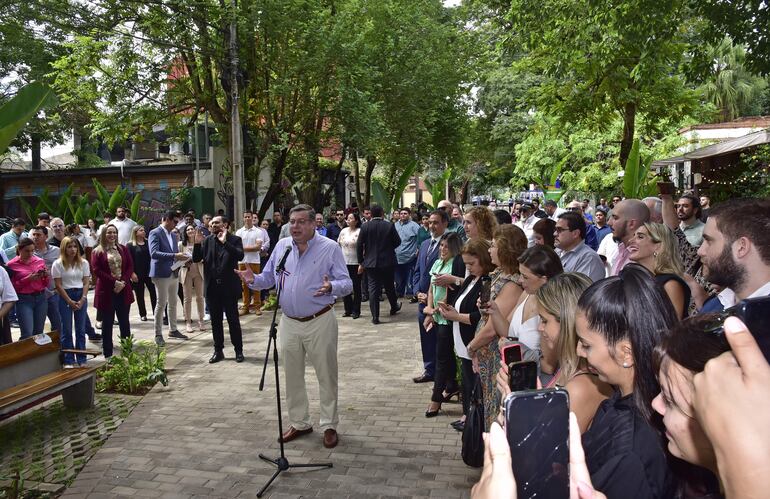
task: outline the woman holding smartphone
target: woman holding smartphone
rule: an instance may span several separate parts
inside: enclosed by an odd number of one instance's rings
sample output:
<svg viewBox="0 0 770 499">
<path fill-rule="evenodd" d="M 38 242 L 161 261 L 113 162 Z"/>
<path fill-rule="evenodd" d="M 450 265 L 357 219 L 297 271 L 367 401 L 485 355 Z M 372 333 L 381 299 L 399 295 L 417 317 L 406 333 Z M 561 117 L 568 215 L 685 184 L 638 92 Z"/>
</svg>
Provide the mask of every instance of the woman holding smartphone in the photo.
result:
<svg viewBox="0 0 770 499">
<path fill-rule="evenodd" d="M 97 280 L 95 292 L 95 308 L 102 311 L 103 317 L 102 327 L 103 343 L 103 352 L 106 359 L 112 358 L 113 352 L 113 339 L 112 334 L 115 315 L 117 315 L 119 324 L 121 338 L 127 338 L 131 336 L 129 316 L 130 305 L 133 301 L 130 278 L 133 273 L 133 263 L 130 253 L 126 247 L 118 243 L 118 231 L 115 225 L 109 224 L 102 229 L 99 238 L 99 244 L 92 253 L 91 269 Z"/>
<path fill-rule="evenodd" d="M 473 362 L 474 370 L 479 373 L 483 391 L 485 430 L 487 431 L 497 415 L 500 405 L 500 399 L 496 389 L 496 375 L 500 367 L 501 361 L 497 335 L 487 312 L 490 303 L 494 301 L 501 314 L 507 316 L 514 308 L 522 292 L 520 281 L 518 258 L 526 250 L 528 242 L 525 234 L 519 227 L 512 225 L 502 225 L 495 230 L 494 238 L 489 250 L 492 263 L 498 268 L 490 274 L 491 282 L 490 302 L 480 304 L 482 318 L 473 339 L 467 346 L 467 350 Z"/>
<path fill-rule="evenodd" d="M 48 304 L 45 292 L 48 287 L 50 277 L 46 269 L 45 260 L 34 255 L 35 244 L 30 238 L 22 237 L 17 244 L 17 256 L 10 260 L 6 266 L 12 271 L 11 281 L 15 289 L 18 299 L 16 305 L 17 315 L 21 332 L 21 339 L 26 338 L 43 333 Z"/>
<path fill-rule="evenodd" d="M 441 316 L 448 321 L 451 329 L 455 353 L 459 357 L 461 362 L 463 415 L 461 419 L 450 424 L 456 431 L 463 431 L 475 378 L 470 357 L 467 350 L 467 346 L 473 338 L 478 324 L 481 319 L 481 314 L 478 307 L 478 302 L 482 286 L 482 278 L 488 275 L 495 267 L 489 253 L 490 243 L 482 239 L 471 239 L 466 243 L 461 252 L 462 257 L 468 276 L 459 289 L 449 291 L 446 302 L 438 302 L 438 309 Z M 435 383 L 431 401 L 440 403 L 447 397 L 439 389 L 441 384 Z"/>
<path fill-rule="evenodd" d="M 62 327 L 61 336 L 61 349 L 85 350 L 87 305 L 87 294 L 90 278 L 90 268 L 86 260 L 82 257 L 77 239 L 66 236 L 61 242 L 61 250 L 59 259 L 53 263 L 51 273 L 55 283 L 55 288 L 59 296 L 59 309 Z M 77 359 L 73 353 L 64 353 L 64 368 L 72 368 L 76 365 L 85 366 L 87 358 L 85 354 L 77 354 Z M 73 317 L 74 325 L 75 340 L 73 346 Z"/>
<path fill-rule="evenodd" d="M 195 297 L 199 320 L 198 321 L 198 331 L 204 331 L 204 293 L 203 262 L 192 262 L 192 254 L 196 232 L 200 230 L 193 225 L 187 225 L 184 229 L 184 233 L 178 244 L 179 252 L 190 255 L 190 258 L 181 269 L 180 276 L 180 280 L 183 287 L 184 305 L 184 316 L 186 324 L 186 333 L 193 333 L 193 329 L 191 316 L 192 312 L 192 301 Z"/>
<path fill-rule="evenodd" d="M 609 497 L 668 498 L 674 496 L 674 484 L 660 432 L 653 425 L 651 402 L 661 392 L 653 359 L 654 350 L 678 321 L 676 312 L 670 301 L 646 269 L 636 264 L 629 264 L 619 274 L 593 283 L 579 298 L 576 325 L 578 339 L 578 354 L 585 359 L 589 371 L 596 374 L 600 380 L 613 386 L 616 393 L 599 405 L 590 427 L 583 435 L 583 445 L 593 485 Z"/>
<path fill-rule="evenodd" d="M 458 278 L 464 276 L 466 270 L 462 260 L 458 257 L 462 247 L 462 241 L 456 233 L 446 233 L 439 242 L 439 256 L 434 263 L 430 271 L 431 279 L 431 285 L 428 291 L 427 304 L 424 310 L 425 317 L 424 324 L 426 331 L 436 334 L 436 365 L 433 394 L 431 398 L 431 404 L 425 413 L 425 417 L 434 417 L 438 415 L 442 402 L 447 402 L 454 397 L 459 397 L 459 391 L 456 385 L 456 366 L 452 350 L 453 342 L 452 330 L 448 320 L 441 315 L 438 304 L 447 300 L 448 288 L 436 283 L 436 276 L 448 274 Z"/>
</svg>

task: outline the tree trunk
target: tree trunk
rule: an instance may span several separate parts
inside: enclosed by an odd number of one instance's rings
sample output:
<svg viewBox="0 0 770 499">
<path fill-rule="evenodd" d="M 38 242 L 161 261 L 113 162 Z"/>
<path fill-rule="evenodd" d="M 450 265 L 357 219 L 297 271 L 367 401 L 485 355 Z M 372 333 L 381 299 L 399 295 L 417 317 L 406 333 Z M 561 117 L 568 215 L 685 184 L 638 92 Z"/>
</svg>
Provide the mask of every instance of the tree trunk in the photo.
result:
<svg viewBox="0 0 770 499">
<path fill-rule="evenodd" d="M 266 193 L 260 206 L 258 215 L 260 219 L 264 218 L 267 211 L 270 206 L 278 197 L 278 195 L 282 190 L 283 171 L 285 167 L 288 151 L 285 147 L 281 152 L 274 166 L 271 184 Z"/>
<path fill-rule="evenodd" d="M 354 148 L 353 155 L 354 153 L 353 163 L 354 167 L 355 188 L 355 192 L 354 190 L 357 205 L 359 209 L 363 209 L 363 200 L 361 195 L 360 180 L 360 166 L 359 161 L 358 150 Z"/>
<path fill-rule="evenodd" d="M 36 133 L 31 133 L 31 170 L 36 171 L 41 171 L 41 139 L 40 135 Z"/>
<path fill-rule="evenodd" d="M 364 206 L 369 206 L 371 202 L 371 179 L 372 175 L 377 163 L 377 158 L 372 155 L 367 155 L 366 160 L 365 182 L 366 194 L 365 199 Z"/>
<path fill-rule="evenodd" d="M 633 143 L 635 132 L 636 103 L 630 102 L 625 104 L 622 114 L 623 122 L 623 134 L 621 142 L 619 159 L 621 168 L 625 168 Z"/>
</svg>

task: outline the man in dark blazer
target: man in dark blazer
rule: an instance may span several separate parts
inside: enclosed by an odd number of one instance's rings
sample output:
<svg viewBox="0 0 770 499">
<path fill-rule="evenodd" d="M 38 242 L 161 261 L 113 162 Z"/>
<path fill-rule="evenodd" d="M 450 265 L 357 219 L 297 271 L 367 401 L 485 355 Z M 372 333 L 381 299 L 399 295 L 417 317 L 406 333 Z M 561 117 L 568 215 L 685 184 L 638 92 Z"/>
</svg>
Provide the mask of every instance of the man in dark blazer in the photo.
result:
<svg viewBox="0 0 770 499">
<path fill-rule="evenodd" d="M 227 317 L 230 339 L 235 351 L 235 362 L 243 362 L 242 332 L 239 320 L 238 299 L 241 294 L 240 278 L 234 271 L 238 269 L 238 262 L 243 260 L 244 254 L 241 238 L 228 233 L 229 221 L 224 215 L 217 215 L 210 222 L 211 235 L 204 238 L 201 231 L 196 232 L 195 243 L 193 251 L 193 262 L 204 262 L 204 289 L 210 315 L 214 347 L 214 352 L 208 363 L 215 363 L 224 359 L 223 351 L 224 347 L 223 314 Z"/>
<path fill-rule="evenodd" d="M 371 209 L 372 219 L 361 227 L 357 243 L 357 253 L 359 264 L 358 273 L 362 274 L 365 270 L 368 277 L 369 303 L 373 324 L 379 324 L 380 292 L 384 286 L 391 307 L 390 315 L 395 315 L 402 308 L 397 299 L 394 281 L 394 274 L 396 262 L 395 248 L 400 245 L 401 240 L 395 227 L 392 223 L 383 219 L 384 212 L 381 206 L 373 205 Z"/>
<path fill-rule="evenodd" d="M 424 241 L 419 248 L 417 264 L 413 286 L 414 292 L 418 299 L 418 323 L 420 334 L 424 371 L 420 376 L 413 378 L 414 383 L 434 382 L 436 351 L 436 335 L 426 332 L 424 325 L 425 316 L 423 311 L 427 303 L 427 296 L 431 281 L 430 271 L 439 254 L 439 241 L 446 231 L 449 223 L 449 217 L 446 211 L 440 209 L 431 213 L 429 220 L 429 227 L 431 238 Z"/>
</svg>

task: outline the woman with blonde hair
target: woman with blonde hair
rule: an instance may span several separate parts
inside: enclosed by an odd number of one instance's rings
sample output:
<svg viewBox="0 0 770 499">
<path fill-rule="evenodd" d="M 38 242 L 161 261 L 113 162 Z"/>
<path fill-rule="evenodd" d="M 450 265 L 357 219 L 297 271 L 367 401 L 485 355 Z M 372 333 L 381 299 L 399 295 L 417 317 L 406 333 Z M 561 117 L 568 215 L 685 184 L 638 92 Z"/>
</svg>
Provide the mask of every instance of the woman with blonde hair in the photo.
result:
<svg viewBox="0 0 770 499">
<path fill-rule="evenodd" d="M 198 331 L 204 331 L 204 295 L 203 262 L 194 263 L 191 257 L 183 266 L 180 273 L 180 281 L 183 287 L 184 314 L 186 325 L 186 332 L 189 333 L 193 332 L 191 316 L 192 302 L 195 296 L 199 320 L 198 321 Z M 178 244 L 180 254 L 181 253 L 192 255 L 196 231 L 199 230 L 193 225 L 187 225 Z"/>
<path fill-rule="evenodd" d="M 497 228 L 489 250 L 492 262 L 497 267 L 495 271 L 490 273 L 491 283 L 491 293 L 490 302 L 494 301 L 501 314 L 508 316 L 516 305 L 522 292 L 518 259 L 527 247 L 527 237 L 519 227 L 512 225 L 502 225 Z M 467 351 L 473 362 L 474 369 L 479 373 L 482 386 L 485 415 L 485 426 L 487 431 L 498 413 L 500 401 L 495 385 L 495 377 L 499 369 L 501 361 L 497 335 L 487 312 L 489 306 L 481 303 L 482 317 L 473 340 L 467 344 Z"/>
<path fill-rule="evenodd" d="M 113 340 L 112 335 L 114 319 L 117 314 L 121 338 L 127 338 L 131 336 L 129 317 L 130 305 L 134 300 L 130 279 L 133 273 L 133 261 L 130 253 L 126 247 L 118 243 L 118 231 L 116 226 L 110 223 L 103 228 L 99 236 L 99 244 L 93 249 L 91 260 L 91 269 L 96 281 L 94 304 L 97 309 L 102 311 L 103 317 L 102 328 L 104 357 L 108 359 L 113 356 Z"/>
<path fill-rule="evenodd" d="M 463 227 L 468 239 L 475 239 L 480 238 L 488 241 L 492 241 L 495 231 L 498 226 L 497 220 L 493 212 L 485 207 L 477 206 L 470 209 L 463 217 Z"/>
<path fill-rule="evenodd" d="M 658 285 L 662 287 L 674 306 L 679 318 L 686 318 L 691 296 L 690 288 L 684 279 L 684 267 L 679 256 L 678 245 L 676 238 L 669 228 L 662 224 L 649 222 L 638 228 L 632 239 L 627 245 L 630 260 L 643 266 L 653 274 Z"/>
<path fill-rule="evenodd" d="M 60 246 L 61 250 L 59 259 L 53 263 L 51 272 L 59 298 L 58 303 L 61 320 L 61 350 L 84 350 L 86 337 L 87 295 L 90 279 L 90 269 L 86 260 L 82 257 L 78 240 L 74 237 L 68 236 L 62 240 Z M 77 354 L 77 360 L 74 353 L 65 352 L 63 355 L 65 368 L 75 367 L 76 360 L 78 366 L 84 366 L 87 360 L 85 354 Z M 73 317 L 74 325 L 75 340 L 73 346 Z"/>
<path fill-rule="evenodd" d="M 536 292 L 537 302 L 540 319 L 541 348 L 543 360 L 540 366 L 553 366 L 552 375 L 540 369 L 540 380 L 544 387 L 556 385 L 564 388 L 569 392 L 570 410 L 576 414 L 582 433 L 588 428 L 600 403 L 612 394 L 612 388 L 607 384 L 600 381 L 597 376 L 588 371 L 585 359 L 577 355 L 578 338 L 576 331 L 577 304 L 581 294 L 591 285 L 592 281 L 582 273 L 563 273 L 553 277 Z"/>
</svg>

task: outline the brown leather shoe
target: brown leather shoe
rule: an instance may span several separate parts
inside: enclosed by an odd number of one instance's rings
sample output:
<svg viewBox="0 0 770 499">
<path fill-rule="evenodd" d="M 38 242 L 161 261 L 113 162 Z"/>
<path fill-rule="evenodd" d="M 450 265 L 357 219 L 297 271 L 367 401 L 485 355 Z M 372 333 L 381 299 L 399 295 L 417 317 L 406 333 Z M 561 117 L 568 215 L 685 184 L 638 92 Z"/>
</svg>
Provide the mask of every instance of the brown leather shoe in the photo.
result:
<svg viewBox="0 0 770 499">
<path fill-rule="evenodd" d="M 298 430 L 291 425 L 288 430 L 283 433 L 282 437 L 279 441 L 283 441 L 283 443 L 287 443 L 297 438 L 310 433 L 313 431 L 312 427 L 302 430 Z"/>
<path fill-rule="evenodd" d="M 337 446 L 338 442 L 338 435 L 335 429 L 328 429 L 324 431 L 323 444 L 325 448 L 333 448 Z"/>
<path fill-rule="evenodd" d="M 239 311 L 239 316 L 244 316 L 249 314 L 249 308 L 247 307 L 245 308 L 241 308 Z"/>
</svg>

